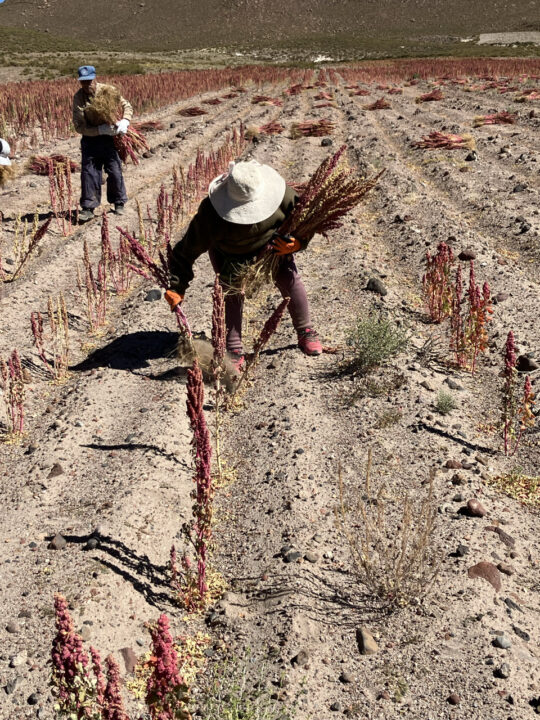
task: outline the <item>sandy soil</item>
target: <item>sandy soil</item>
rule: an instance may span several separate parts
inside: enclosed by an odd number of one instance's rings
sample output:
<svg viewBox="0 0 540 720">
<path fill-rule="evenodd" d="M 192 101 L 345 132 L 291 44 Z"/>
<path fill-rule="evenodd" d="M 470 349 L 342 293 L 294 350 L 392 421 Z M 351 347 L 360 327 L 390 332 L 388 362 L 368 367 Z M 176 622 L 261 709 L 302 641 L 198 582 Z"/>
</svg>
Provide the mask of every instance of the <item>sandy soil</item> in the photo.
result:
<svg viewBox="0 0 540 720">
<path fill-rule="evenodd" d="M 215 645 L 242 659 L 248 649 L 269 663 L 268 684 L 277 699 L 303 719 L 325 720 L 329 717 L 518 720 L 534 716 L 533 701 L 540 697 L 539 647 L 538 512 L 496 492 L 489 479 L 518 467 L 537 476 L 540 456 L 537 430 L 527 435 L 516 457 L 505 460 L 492 425 L 498 419 L 502 345 L 512 328 L 521 351 L 540 357 L 540 332 L 537 320 L 540 220 L 538 206 L 539 120 L 530 109 L 492 91 L 474 94 L 449 86 L 442 102 L 416 105 L 413 98 L 429 88 L 422 84 L 390 98 L 391 110 L 368 112 L 362 107 L 384 93 L 354 98 L 338 83 L 335 108 L 314 109 L 314 90 L 286 100 L 283 108 L 251 106 L 249 93 L 210 109 L 204 118 L 179 118 L 176 105 L 151 116 L 164 122 L 166 130 L 148 135 L 155 154 L 125 173 L 130 200 L 122 226 L 138 226 L 134 200 L 153 206 L 162 182 L 168 183 L 172 166 L 191 162 L 197 147 L 217 147 L 231 126 L 243 120 L 256 125 L 278 118 L 285 124 L 326 115 L 336 123 L 332 147 L 321 146 L 321 138 L 264 137 L 247 152 L 277 169 L 290 181 L 305 180 L 329 152 L 346 142 L 350 163 L 364 173 L 387 168 L 379 186 L 328 241 L 317 237 L 298 259 L 312 305 L 314 323 L 325 344 L 341 351 L 310 359 L 299 353 L 288 317 L 264 355 L 241 407 L 227 418 L 224 453 L 237 478 L 217 493 L 213 566 L 227 579 L 228 592 L 206 616 L 186 626 L 206 628 Z M 165 610 L 177 632 L 185 632 L 184 612 L 175 605 L 167 574 L 168 551 L 190 513 L 192 480 L 189 424 L 185 413 L 185 379 L 173 354 L 177 334 L 165 303 L 144 301 L 151 284 L 141 284 L 127 299 L 114 299 L 106 334 L 89 336 L 83 303 L 75 284 L 85 238 L 97 259 L 101 224 L 95 219 L 66 240 L 54 229 L 20 281 L 2 286 L 1 355 L 17 346 L 32 375 L 27 390 L 27 433 L 21 445 L 0 445 L 2 495 L 0 559 L 5 613 L 0 629 L 0 714 L 1 718 L 54 717 L 47 682 L 54 591 L 69 597 L 78 630 L 105 655 L 128 647 L 141 655 L 149 646 L 144 624 Z M 347 496 L 362 488 L 368 448 L 373 454 L 372 485 L 385 488 L 391 521 L 398 534 L 401 496 L 421 497 L 432 469 L 438 514 L 433 543 L 442 556 L 440 575 L 425 601 L 386 614 L 352 575 L 349 549 L 336 524 L 339 465 Z M 423 253 L 445 239 L 455 250 L 474 249 L 478 278 L 506 297 L 495 305 L 489 347 L 475 376 L 450 368 L 441 330 L 427 323 L 420 300 Z M 346 351 L 345 338 L 357 316 L 382 307 L 410 333 L 408 349 L 374 375 L 387 390 L 375 397 L 360 394 L 361 380 L 336 371 Z M 30 311 L 45 310 L 49 294 L 64 290 L 71 320 L 72 372 L 61 387 L 47 382 L 31 340 Z M 409 143 L 434 129 L 469 133 L 473 116 L 507 108 L 521 113 L 517 125 L 476 128 L 478 161 L 465 162 L 466 151 L 417 151 Z M 1 195 L 3 246 L 9 249 L 16 215 L 48 210 L 47 181 L 23 174 Z M 209 333 L 211 270 L 205 257 L 199 261 L 184 307 L 194 328 Z M 482 561 L 512 566 L 498 593 L 485 580 L 468 578 L 467 569 Z M 453 381 L 457 408 L 445 417 L 435 412 L 436 393 Z M 252 326 L 257 328 L 278 299 L 271 288 L 251 310 Z M 355 632 L 367 626 L 379 646 L 374 655 L 360 654 Z M 458 511 L 472 498 L 482 500 L 486 516 L 472 518 Z M 78 140 L 73 138 L 42 149 L 78 156 Z M 380 278 L 389 292 L 383 298 L 365 289 L 369 277 Z M 430 337 L 441 342 L 435 358 L 421 352 Z M 68 542 L 63 550 L 49 549 L 49 541 L 59 532 Z M 511 641 L 507 650 L 492 645 L 501 632 Z M 511 538 L 506 545 L 492 527 L 502 528 Z M 448 469 L 448 460 L 459 461 L 463 469 Z M 284 88 L 265 88 L 274 96 Z"/>
</svg>

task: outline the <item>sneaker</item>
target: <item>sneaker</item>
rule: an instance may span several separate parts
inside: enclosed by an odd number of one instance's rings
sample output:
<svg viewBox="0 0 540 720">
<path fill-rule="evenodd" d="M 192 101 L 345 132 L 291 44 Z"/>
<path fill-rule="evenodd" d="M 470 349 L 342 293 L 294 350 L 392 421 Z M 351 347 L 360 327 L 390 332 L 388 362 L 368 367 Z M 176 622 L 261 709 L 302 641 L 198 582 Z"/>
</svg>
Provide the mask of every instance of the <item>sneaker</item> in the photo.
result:
<svg viewBox="0 0 540 720">
<path fill-rule="evenodd" d="M 78 217 L 79 221 L 79 223 L 84 223 L 90 220 L 94 217 L 94 210 L 90 208 L 86 209 L 82 209 L 79 213 Z"/>
<path fill-rule="evenodd" d="M 123 215 L 124 213 L 124 204 L 122 203 L 116 203 L 115 206 L 115 211 L 114 209 L 115 214 L 119 215 Z"/>
<path fill-rule="evenodd" d="M 232 364 L 238 373 L 240 373 L 243 371 L 245 362 L 245 357 L 242 351 L 229 351 L 229 356 L 231 360 Z"/>
<path fill-rule="evenodd" d="M 298 345 L 304 354 L 311 356 L 316 356 L 322 354 L 322 345 L 319 339 L 317 332 L 307 327 L 306 329 L 298 331 Z"/>
</svg>

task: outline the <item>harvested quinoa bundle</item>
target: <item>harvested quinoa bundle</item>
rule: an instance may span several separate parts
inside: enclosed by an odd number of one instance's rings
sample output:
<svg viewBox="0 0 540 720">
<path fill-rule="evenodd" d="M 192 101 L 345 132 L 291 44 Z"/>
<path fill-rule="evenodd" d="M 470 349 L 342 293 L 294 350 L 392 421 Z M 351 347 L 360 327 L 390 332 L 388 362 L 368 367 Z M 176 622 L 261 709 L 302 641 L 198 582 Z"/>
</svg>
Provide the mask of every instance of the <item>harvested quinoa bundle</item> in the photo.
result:
<svg viewBox="0 0 540 720">
<path fill-rule="evenodd" d="M 474 139 L 471 135 L 466 134 L 462 136 L 448 133 L 443 133 L 438 131 L 434 131 L 426 136 L 422 136 L 422 140 L 413 142 L 412 146 L 416 148 L 433 149 L 467 149 L 474 150 L 476 146 Z"/>
<path fill-rule="evenodd" d="M 140 132 L 146 132 L 163 130 L 164 128 L 163 124 L 159 121 L 154 121 L 148 120 L 136 123 L 132 123 L 131 126 L 134 129 Z"/>
<path fill-rule="evenodd" d="M 299 123 L 294 123 L 291 127 L 291 138 L 294 139 L 307 136 L 318 137 L 329 135 L 333 133 L 335 129 L 335 124 L 327 118 L 318 121 Z"/>
<path fill-rule="evenodd" d="M 340 219 L 359 203 L 366 193 L 374 187 L 384 171 L 369 179 L 360 178 L 348 165 L 344 156 L 346 145 L 342 145 L 334 155 L 324 160 L 307 183 L 305 190 L 290 214 L 278 231 L 280 235 L 291 235 L 305 242 L 309 241 L 316 232 L 326 236 L 330 230 L 341 227 Z"/>
<path fill-rule="evenodd" d="M 80 165 L 70 159 L 66 156 L 59 154 L 55 154 L 50 156 L 32 156 L 29 161 L 28 166 L 28 170 L 34 174 L 42 176 L 49 176 L 49 171 L 50 163 L 52 163 L 54 169 L 58 172 L 64 171 L 68 164 L 69 163 L 71 173 L 80 171 Z"/>
<path fill-rule="evenodd" d="M 517 113 L 512 114 L 506 111 L 501 111 L 501 112 L 492 114 L 476 116 L 473 121 L 473 127 L 479 127 L 484 125 L 497 124 L 515 124 L 518 116 Z"/>
<path fill-rule="evenodd" d="M 415 103 L 420 104 L 418 103 L 433 101 L 441 101 L 444 97 L 443 93 L 438 88 L 430 92 L 419 96 L 415 98 Z"/>
<path fill-rule="evenodd" d="M 6 184 L 14 179 L 16 175 L 16 171 L 13 165 L 0 165 L 0 188 L 4 187 Z"/>
<path fill-rule="evenodd" d="M 264 125 L 260 126 L 259 131 L 263 134 L 270 135 L 281 134 L 285 129 L 278 121 L 272 121 Z"/>
<path fill-rule="evenodd" d="M 204 99 L 203 104 L 213 105 L 217 105 L 222 103 L 222 100 L 219 98 L 213 98 L 211 99 L 205 100 Z"/>
<path fill-rule="evenodd" d="M 114 136 L 114 143 L 119 156 L 122 162 L 126 164 L 130 158 L 136 166 L 139 164 L 139 157 L 150 149 L 147 141 L 143 134 L 130 125 L 126 134 Z"/>
<path fill-rule="evenodd" d="M 207 114 L 207 110 L 197 106 L 186 108 L 179 111 L 179 114 L 186 117 L 203 115 Z"/>
<path fill-rule="evenodd" d="M 115 87 L 106 85 L 100 88 L 92 98 L 85 110 L 85 114 L 91 125 L 114 124 L 122 117 L 121 100 L 121 94 Z"/>
<path fill-rule="evenodd" d="M 384 98 L 380 98 L 370 105 L 364 106 L 366 110 L 374 111 L 375 110 L 387 109 L 391 108 L 391 104 Z"/>
</svg>

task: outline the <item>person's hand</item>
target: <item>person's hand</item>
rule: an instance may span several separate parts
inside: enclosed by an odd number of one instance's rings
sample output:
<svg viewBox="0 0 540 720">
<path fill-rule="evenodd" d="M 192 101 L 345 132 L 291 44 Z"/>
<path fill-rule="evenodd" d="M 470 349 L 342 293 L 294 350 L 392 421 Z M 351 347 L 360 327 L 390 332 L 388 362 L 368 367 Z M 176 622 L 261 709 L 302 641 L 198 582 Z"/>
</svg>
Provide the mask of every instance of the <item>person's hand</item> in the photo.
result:
<svg viewBox="0 0 540 720">
<path fill-rule="evenodd" d="M 106 135 L 113 136 L 117 134 L 117 127 L 114 125 L 105 123 L 98 126 L 98 131 L 99 135 Z"/>
<path fill-rule="evenodd" d="M 125 119 L 123 119 L 116 122 L 117 134 L 122 135 L 126 134 L 129 126 L 129 120 Z"/>
<path fill-rule="evenodd" d="M 165 292 L 164 297 L 173 312 L 179 304 L 183 301 L 184 295 L 177 293 L 170 289 Z"/>
<path fill-rule="evenodd" d="M 277 255 L 280 256 L 291 254 L 300 250 L 301 246 L 300 241 L 295 238 L 289 237 L 291 238 L 286 239 L 277 235 L 272 241 L 273 252 Z"/>
</svg>

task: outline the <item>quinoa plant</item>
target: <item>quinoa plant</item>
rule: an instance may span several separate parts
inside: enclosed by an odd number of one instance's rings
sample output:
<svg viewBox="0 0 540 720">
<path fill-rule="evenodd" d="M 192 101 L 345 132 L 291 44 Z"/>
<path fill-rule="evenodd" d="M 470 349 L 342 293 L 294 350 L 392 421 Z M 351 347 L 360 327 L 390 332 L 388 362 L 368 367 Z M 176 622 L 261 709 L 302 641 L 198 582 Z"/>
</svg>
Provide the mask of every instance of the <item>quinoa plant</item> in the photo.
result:
<svg viewBox="0 0 540 720">
<path fill-rule="evenodd" d="M 212 372 L 214 387 L 214 439 L 218 481 L 223 479 L 223 473 L 221 453 L 221 438 L 222 408 L 224 397 L 224 390 L 222 382 L 224 371 L 224 362 L 226 350 L 225 309 L 223 290 L 219 281 L 219 275 L 216 275 L 213 291 L 212 330 L 212 345 L 213 349 Z"/>
<path fill-rule="evenodd" d="M 518 398 L 518 373 L 516 367 L 516 349 L 513 331 L 509 331 L 505 345 L 504 360 L 505 365 L 503 371 L 504 383 L 502 393 L 502 432 L 505 455 L 512 456 L 516 453 L 523 434 L 527 429 L 534 426 L 536 418 L 532 410 L 535 396 L 533 392 L 529 376 L 525 377 L 522 396 Z"/>
<path fill-rule="evenodd" d="M 107 671 L 107 680 L 105 688 L 103 692 L 102 707 L 102 712 L 101 716 L 102 720 L 130 720 L 125 710 L 122 698 L 120 686 L 120 670 L 118 665 L 113 656 L 109 655 L 106 659 Z"/>
<path fill-rule="evenodd" d="M 24 428 L 24 420 L 25 416 L 24 409 L 25 390 L 23 373 L 20 358 L 18 351 L 14 348 L 7 362 L 0 357 L 0 386 L 5 407 L 6 413 L 6 425 L 8 438 L 16 440 L 22 436 Z"/>
<path fill-rule="evenodd" d="M 451 278 L 451 272 L 454 261 L 454 255 L 452 250 L 444 241 L 437 246 L 437 251 L 435 255 L 426 250 L 426 268 L 422 281 L 425 302 L 432 322 L 439 323 L 451 314 L 454 301 L 454 290 Z"/>
<path fill-rule="evenodd" d="M 44 337 L 43 317 L 39 311 L 31 312 L 31 325 L 35 346 L 42 361 L 54 380 L 59 381 L 66 377 L 69 365 L 69 329 L 67 309 L 64 296 L 61 292 L 54 301 L 50 296 L 48 300 L 48 312 L 49 338 Z"/>
<path fill-rule="evenodd" d="M 470 361 L 470 369 L 473 374 L 475 370 L 477 358 L 480 352 L 484 352 L 487 348 L 488 336 L 486 327 L 492 312 L 491 295 L 489 285 L 485 282 L 481 291 L 475 280 L 474 267 L 473 261 L 470 261 L 469 300 L 468 314 L 465 331 L 465 341 Z"/>
<path fill-rule="evenodd" d="M 190 720 L 191 717 L 187 709 L 188 699 L 187 687 L 178 669 L 178 658 L 173 639 L 170 632 L 169 622 L 167 616 L 162 614 L 155 625 L 150 630 L 152 641 L 152 655 L 150 659 L 151 673 L 147 683 L 146 694 L 146 703 L 151 720 Z"/>
<path fill-rule="evenodd" d="M 39 228 L 37 225 L 37 214 L 34 219 L 31 237 L 27 239 L 26 222 L 20 236 L 18 230 L 18 222 L 16 223 L 14 245 L 15 263 L 15 267 L 9 279 L 10 282 L 15 280 L 21 275 L 25 265 L 30 257 L 35 251 L 49 228 L 52 218 L 48 218 Z"/>
<path fill-rule="evenodd" d="M 52 650 L 52 667 L 50 679 L 51 690 L 55 700 L 55 709 L 58 718 L 64 718 L 68 720 L 101 720 L 102 716 L 97 700 L 98 694 L 96 678 L 92 674 L 89 657 L 83 648 L 82 639 L 75 630 L 66 599 L 62 595 L 56 594 L 55 601 L 56 635 L 53 641 Z"/>
<path fill-rule="evenodd" d="M 78 289 L 86 295 L 86 307 L 89 326 L 92 333 L 96 332 L 106 324 L 107 320 L 108 301 L 107 278 L 107 258 L 103 257 L 99 260 L 97 268 L 97 277 L 92 268 L 87 241 L 85 239 L 83 245 L 83 253 L 84 279 L 82 279 L 78 269 Z"/>
</svg>

